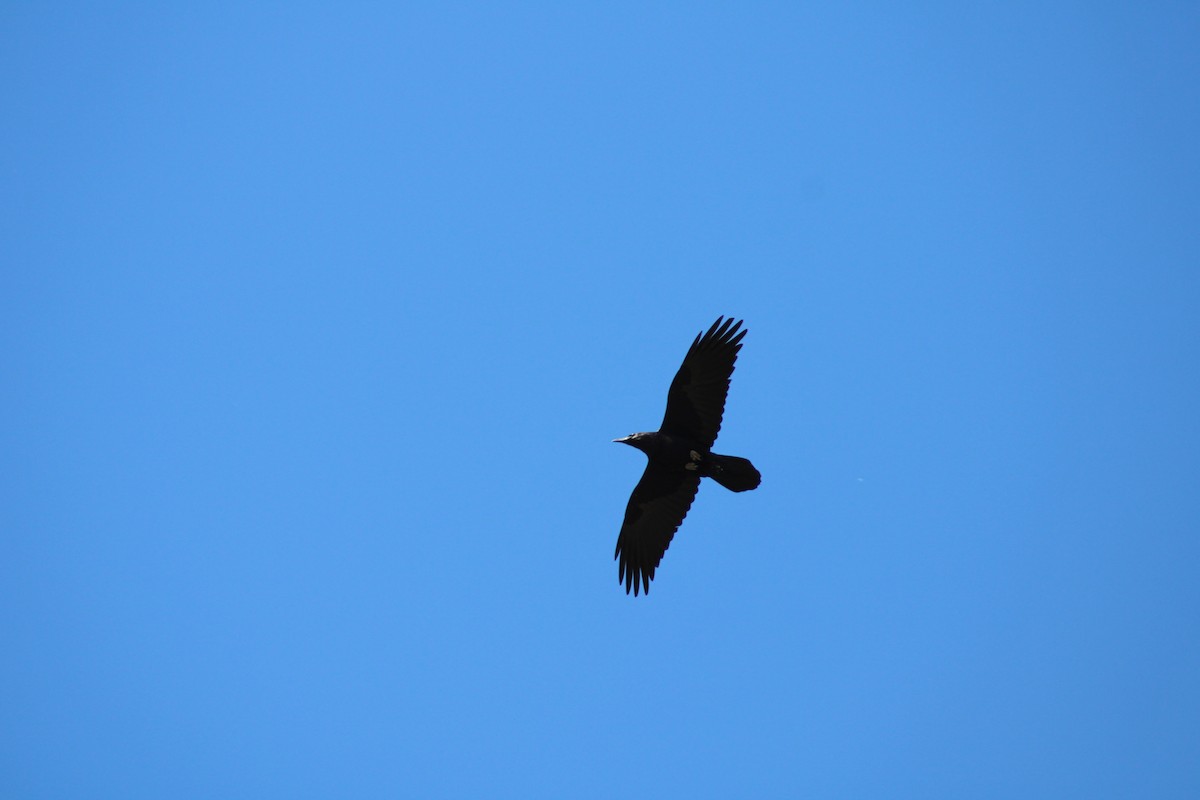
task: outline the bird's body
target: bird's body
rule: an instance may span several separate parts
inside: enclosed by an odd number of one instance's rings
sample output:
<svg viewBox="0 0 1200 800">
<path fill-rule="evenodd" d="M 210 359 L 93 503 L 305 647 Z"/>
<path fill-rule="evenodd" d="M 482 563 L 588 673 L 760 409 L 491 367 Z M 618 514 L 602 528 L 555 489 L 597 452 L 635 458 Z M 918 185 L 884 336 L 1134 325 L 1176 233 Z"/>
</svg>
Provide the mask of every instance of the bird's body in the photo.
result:
<svg viewBox="0 0 1200 800">
<path fill-rule="evenodd" d="M 614 441 L 631 445 L 644 452 L 648 458 L 657 462 L 664 467 L 679 469 L 698 469 L 696 465 L 700 459 L 695 457 L 699 452 L 695 443 L 688 439 L 663 433 L 659 431 L 634 434 Z"/>
<path fill-rule="evenodd" d="M 667 408 L 660 431 L 637 433 L 615 440 L 635 447 L 647 454 L 648 464 L 629 501 L 614 555 L 619 561 L 619 580 L 625 584 L 627 593 L 647 592 L 656 568 L 693 501 L 702 477 L 710 477 L 735 493 L 757 488 L 762 476 L 747 459 L 710 452 L 720 428 L 730 379 L 745 330 L 739 330 L 742 322 L 721 318 L 695 339 L 669 389 Z"/>
</svg>

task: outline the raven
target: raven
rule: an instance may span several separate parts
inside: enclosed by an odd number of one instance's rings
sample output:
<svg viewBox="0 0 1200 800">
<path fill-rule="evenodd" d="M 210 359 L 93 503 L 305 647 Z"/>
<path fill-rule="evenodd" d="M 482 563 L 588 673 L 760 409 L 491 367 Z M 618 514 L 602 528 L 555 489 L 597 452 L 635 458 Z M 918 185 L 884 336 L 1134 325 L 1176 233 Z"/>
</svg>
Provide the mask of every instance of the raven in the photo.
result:
<svg viewBox="0 0 1200 800">
<path fill-rule="evenodd" d="M 656 570 L 675 533 L 692 505 L 702 477 L 710 477 L 734 493 L 754 489 L 760 485 L 761 475 L 749 460 L 710 452 L 720 429 L 731 374 L 746 330 L 739 330 L 743 322 L 719 317 L 706 332 L 697 335 L 670 386 L 665 415 L 659 431 L 636 433 L 612 441 L 628 444 L 646 453 L 649 462 L 629 501 L 616 545 L 615 558 L 619 558 L 619 581 L 637 597 L 640 587 L 647 595 Z"/>
</svg>

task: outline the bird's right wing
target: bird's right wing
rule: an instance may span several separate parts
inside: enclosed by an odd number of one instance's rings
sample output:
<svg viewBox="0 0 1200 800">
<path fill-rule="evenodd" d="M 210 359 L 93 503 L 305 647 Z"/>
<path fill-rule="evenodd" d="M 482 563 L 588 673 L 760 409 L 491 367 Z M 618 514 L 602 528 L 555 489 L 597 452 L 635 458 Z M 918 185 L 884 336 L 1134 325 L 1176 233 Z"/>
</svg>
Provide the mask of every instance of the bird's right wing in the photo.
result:
<svg viewBox="0 0 1200 800">
<path fill-rule="evenodd" d="M 666 411 L 661 428 L 662 432 L 683 437 L 705 448 L 711 448 L 720 429 L 731 376 L 745 330 L 738 331 L 743 322 L 719 317 L 705 333 L 696 337 L 670 386 Z"/>
<path fill-rule="evenodd" d="M 638 594 L 640 582 L 641 590 L 648 593 L 650 582 L 676 531 L 691 507 L 699 486 L 700 477 L 695 471 L 679 470 L 665 470 L 650 463 L 631 495 L 618 539 L 614 558 L 619 558 L 619 582 L 624 582 L 627 593 L 632 589 L 634 596 Z"/>
</svg>

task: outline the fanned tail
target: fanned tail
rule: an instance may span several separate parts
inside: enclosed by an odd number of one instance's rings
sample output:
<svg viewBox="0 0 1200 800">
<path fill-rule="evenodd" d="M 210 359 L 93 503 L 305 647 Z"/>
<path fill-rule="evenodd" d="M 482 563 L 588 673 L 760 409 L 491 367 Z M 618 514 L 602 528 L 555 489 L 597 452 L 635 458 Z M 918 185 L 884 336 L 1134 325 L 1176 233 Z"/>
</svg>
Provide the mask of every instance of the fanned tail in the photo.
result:
<svg viewBox="0 0 1200 800">
<path fill-rule="evenodd" d="M 707 459 L 707 468 L 703 474 L 712 478 L 725 488 L 734 492 L 740 492 L 754 489 L 761 484 L 761 474 L 748 459 L 732 456 L 710 453 Z"/>
</svg>

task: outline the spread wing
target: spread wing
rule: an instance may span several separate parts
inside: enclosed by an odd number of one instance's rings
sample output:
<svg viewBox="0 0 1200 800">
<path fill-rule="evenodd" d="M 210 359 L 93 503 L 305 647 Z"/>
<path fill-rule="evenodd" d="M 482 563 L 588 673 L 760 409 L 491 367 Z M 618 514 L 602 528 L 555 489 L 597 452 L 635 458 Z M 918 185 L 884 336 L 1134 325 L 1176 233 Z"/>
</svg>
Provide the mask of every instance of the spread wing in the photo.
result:
<svg viewBox="0 0 1200 800">
<path fill-rule="evenodd" d="M 731 376 L 742 339 L 748 331 L 740 329 L 743 321 L 719 317 L 705 333 L 696 337 L 669 389 L 666 412 L 661 427 L 662 432 L 681 436 L 707 449 L 712 447 L 720 428 Z"/>
<path fill-rule="evenodd" d="M 627 593 L 632 589 L 634 596 L 638 594 L 640 582 L 642 591 L 648 593 L 650 582 L 677 529 L 690 509 L 698 489 L 700 477 L 696 472 L 680 469 L 666 470 L 650 462 L 632 494 L 619 535 L 614 558 L 619 558 L 619 582 L 624 582 Z"/>
</svg>

